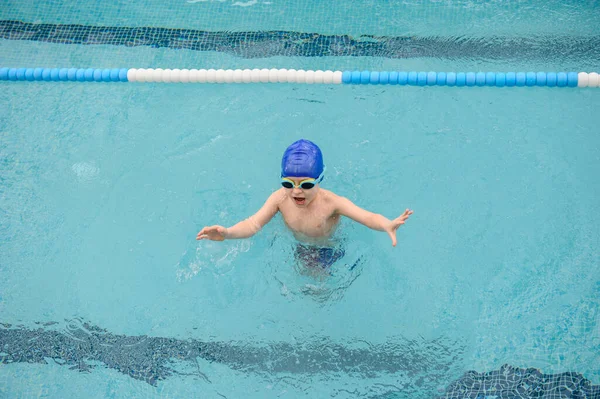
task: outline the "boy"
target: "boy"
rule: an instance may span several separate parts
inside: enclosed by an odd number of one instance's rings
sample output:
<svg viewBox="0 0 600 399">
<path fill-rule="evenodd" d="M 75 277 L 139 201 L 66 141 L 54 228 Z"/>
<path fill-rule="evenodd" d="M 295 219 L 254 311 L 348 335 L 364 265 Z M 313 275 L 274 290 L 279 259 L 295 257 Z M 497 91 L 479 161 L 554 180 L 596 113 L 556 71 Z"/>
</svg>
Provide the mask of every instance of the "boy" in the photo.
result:
<svg viewBox="0 0 600 399">
<path fill-rule="evenodd" d="M 196 240 L 208 239 L 218 241 L 251 237 L 270 221 L 277 212 L 281 212 L 286 225 L 300 242 L 296 251 L 297 256 L 309 264 L 317 263 L 328 267 L 343 255 L 343 251 L 336 251 L 330 238 L 337 228 L 341 216 L 346 216 L 372 229 L 387 232 L 392 241 L 392 245 L 396 246 L 396 231 L 409 217 L 414 211 L 407 209 L 395 220 L 390 220 L 381 215 L 372 213 L 357 206 L 347 199 L 319 187 L 324 175 L 325 168 L 321 151 L 317 145 L 307 140 L 299 140 L 290 145 L 284 152 L 281 169 L 281 188 L 273 193 L 258 212 L 252 216 L 228 228 L 216 225 L 203 228 L 197 235 Z"/>
</svg>

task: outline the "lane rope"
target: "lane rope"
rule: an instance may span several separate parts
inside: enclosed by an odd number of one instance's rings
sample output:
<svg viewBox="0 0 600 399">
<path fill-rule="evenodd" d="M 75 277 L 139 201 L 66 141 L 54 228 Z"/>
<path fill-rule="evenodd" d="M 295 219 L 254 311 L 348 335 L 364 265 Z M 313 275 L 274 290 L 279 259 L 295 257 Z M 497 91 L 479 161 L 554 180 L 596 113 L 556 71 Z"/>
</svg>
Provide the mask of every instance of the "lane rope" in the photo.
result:
<svg viewBox="0 0 600 399">
<path fill-rule="evenodd" d="M 600 87 L 600 76 L 595 72 L 458 72 L 390 71 L 350 71 L 275 69 L 153 69 L 135 68 L 105 69 L 83 68 L 16 68 L 0 67 L 0 81 L 88 82 L 128 82 L 169 83 L 284 83 L 307 84 L 332 84 L 422 86 L 479 87 Z"/>
</svg>

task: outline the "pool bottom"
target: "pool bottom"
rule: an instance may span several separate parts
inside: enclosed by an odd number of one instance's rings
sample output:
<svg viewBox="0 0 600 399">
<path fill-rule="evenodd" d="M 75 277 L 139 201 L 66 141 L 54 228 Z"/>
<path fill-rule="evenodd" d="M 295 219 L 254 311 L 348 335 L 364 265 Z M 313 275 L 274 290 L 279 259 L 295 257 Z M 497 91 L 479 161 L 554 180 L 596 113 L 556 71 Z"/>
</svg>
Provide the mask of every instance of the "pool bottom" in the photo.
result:
<svg viewBox="0 0 600 399">
<path fill-rule="evenodd" d="M 116 335 L 96 326 L 75 319 L 63 330 L 46 328 L 58 323 L 44 323 L 45 328 L 30 329 L 26 327 L 0 323 L 0 345 L 3 349 L 2 363 L 46 363 L 47 358 L 80 371 L 91 371 L 96 364 L 100 363 L 140 381 L 156 386 L 158 382 L 177 374 L 184 375 L 195 374 L 202 377 L 202 373 L 198 368 L 198 360 L 220 363 L 234 370 L 261 374 L 266 373 L 310 374 L 323 373 L 343 373 L 357 375 L 404 373 L 419 374 L 430 369 L 447 371 L 452 363 L 448 353 L 459 357 L 465 350 L 459 343 L 441 340 L 421 340 L 396 338 L 381 344 L 358 342 L 336 343 L 325 337 L 313 337 L 310 341 L 286 342 L 232 342 L 140 336 Z M 182 362 L 177 367 L 173 367 L 173 360 Z"/>
<path fill-rule="evenodd" d="M 414 375 L 426 371 L 432 381 L 449 371 L 453 357 L 445 356 L 448 352 L 457 352 L 452 343 L 439 340 L 417 343 L 413 340 L 393 340 L 382 345 L 371 344 L 367 347 L 357 347 L 352 344 L 340 344 L 321 339 L 312 343 L 272 343 L 267 345 L 219 342 L 204 342 L 199 340 L 138 336 L 115 335 L 95 326 L 77 321 L 68 326 L 66 331 L 57 331 L 46 328 L 32 329 L 0 323 L 1 364 L 36 363 L 46 364 L 49 359 L 60 365 L 68 365 L 72 370 L 91 371 L 99 362 L 132 378 L 157 387 L 158 382 L 174 375 L 193 375 L 209 381 L 200 369 L 197 359 L 223 364 L 232 369 L 245 372 L 302 374 L 327 373 L 343 373 L 368 376 L 375 374 L 407 373 Z M 582 375 L 576 372 L 545 374 L 534 368 L 526 369 L 505 365 L 498 370 L 483 372 L 469 371 L 447 387 L 439 397 L 448 399 L 469 398 L 595 398 L 600 397 L 600 385 L 594 385 Z M 172 365 L 177 361 L 189 365 L 185 367 Z M 427 347 L 427 353 L 418 350 L 424 343 Z M 390 391 L 391 398 L 398 391 Z M 55 323 L 44 323 L 45 328 Z"/>
</svg>

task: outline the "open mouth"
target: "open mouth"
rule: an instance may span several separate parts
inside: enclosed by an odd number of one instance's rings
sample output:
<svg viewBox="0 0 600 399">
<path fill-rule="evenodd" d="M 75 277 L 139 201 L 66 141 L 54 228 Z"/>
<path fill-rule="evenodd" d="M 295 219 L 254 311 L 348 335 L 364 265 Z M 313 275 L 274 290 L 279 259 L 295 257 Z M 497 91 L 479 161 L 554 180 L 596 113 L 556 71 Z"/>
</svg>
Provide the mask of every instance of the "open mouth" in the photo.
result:
<svg viewBox="0 0 600 399">
<path fill-rule="evenodd" d="M 304 205 L 306 200 L 305 198 L 295 197 L 293 197 L 294 200 L 297 205 Z"/>
</svg>

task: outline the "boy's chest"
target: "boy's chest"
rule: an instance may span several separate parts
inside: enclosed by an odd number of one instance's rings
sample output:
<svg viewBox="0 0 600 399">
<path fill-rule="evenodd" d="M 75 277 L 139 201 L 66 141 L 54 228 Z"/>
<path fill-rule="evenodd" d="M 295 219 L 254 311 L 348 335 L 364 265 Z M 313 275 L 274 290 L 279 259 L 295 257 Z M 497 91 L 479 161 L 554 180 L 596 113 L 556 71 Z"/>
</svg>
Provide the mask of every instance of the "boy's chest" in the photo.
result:
<svg viewBox="0 0 600 399">
<path fill-rule="evenodd" d="M 316 211 L 310 211 L 303 209 L 284 208 L 281 211 L 283 218 L 287 226 L 293 230 L 311 236 L 321 236 L 328 233 L 337 223 L 339 219 L 339 215 L 334 215 L 332 210 L 324 209 Z"/>
</svg>

